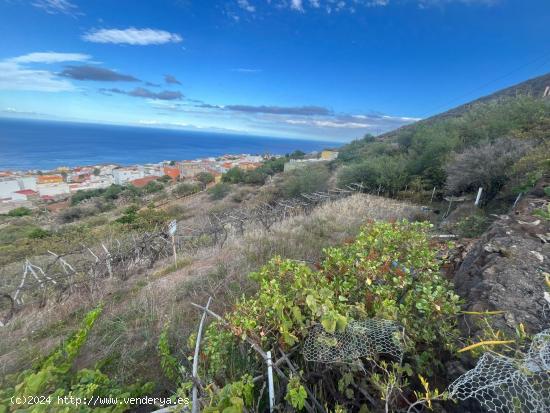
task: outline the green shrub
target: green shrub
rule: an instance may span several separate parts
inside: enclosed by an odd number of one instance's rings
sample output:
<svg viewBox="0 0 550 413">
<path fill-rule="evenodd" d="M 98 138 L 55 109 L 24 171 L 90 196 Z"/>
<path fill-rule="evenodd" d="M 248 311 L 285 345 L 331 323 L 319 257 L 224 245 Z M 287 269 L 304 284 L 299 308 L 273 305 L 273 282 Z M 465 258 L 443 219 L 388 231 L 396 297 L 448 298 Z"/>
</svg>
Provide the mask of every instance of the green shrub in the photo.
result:
<svg viewBox="0 0 550 413">
<path fill-rule="evenodd" d="M 224 198 L 229 193 L 231 188 L 230 187 L 227 183 L 222 182 L 217 184 L 208 190 L 209 195 L 212 200 L 220 200 Z"/>
<path fill-rule="evenodd" d="M 27 216 L 32 214 L 32 212 L 29 208 L 23 207 L 19 207 L 14 209 L 13 209 L 8 212 L 7 215 L 11 217 L 18 217 Z"/>
<path fill-rule="evenodd" d="M 174 188 L 173 193 L 174 195 L 179 196 L 179 197 L 189 195 L 198 192 L 200 189 L 198 185 L 189 183 L 180 183 Z"/>
<path fill-rule="evenodd" d="M 546 220 L 550 220 L 550 204 L 549 204 L 545 206 L 547 207 L 545 208 L 541 208 L 534 211 L 534 215 L 535 215 L 542 218 Z"/>
<path fill-rule="evenodd" d="M 393 223 L 377 222 L 367 224 L 354 242 L 340 247 L 326 248 L 324 261 L 315 270 L 301 262 L 274 258 L 251 277 L 258 283 L 259 291 L 249 298 L 242 298 L 225 318 L 230 326 L 226 330 L 217 323 L 211 324 L 207 330 L 204 348 L 206 376 L 222 378 L 230 382 L 251 371 L 252 363 L 243 364 L 240 370 L 235 368 L 233 359 L 239 352 L 234 349 L 242 339 L 250 337 L 264 349 L 281 347 L 287 349 L 303 345 L 311 327 L 320 323 L 327 332 L 342 331 L 351 320 L 362 320 L 368 318 L 395 320 L 403 325 L 410 344 L 404 369 L 414 369 L 416 374 L 432 376 L 442 352 L 452 350 L 457 336 L 456 325 L 460 307 L 460 299 L 453 291 L 451 286 L 440 273 L 436 252 L 430 245 L 429 224 L 402 222 Z M 339 374 L 324 379 L 337 381 L 330 385 L 340 393 L 341 400 L 349 400 L 346 385 L 341 387 L 337 379 L 348 373 L 351 381 L 364 380 L 364 374 L 351 371 L 344 365 Z M 296 407 L 301 406 L 304 395 L 300 388 L 301 384 L 297 382 L 290 386 L 287 401 Z M 294 359 L 300 369 L 305 367 L 300 356 Z M 332 396 L 323 401 L 333 404 Z M 376 391 L 368 387 L 367 392 Z"/>
<path fill-rule="evenodd" d="M 32 239 L 41 239 L 49 237 L 51 234 L 51 232 L 43 229 L 41 228 L 34 228 L 28 233 L 28 237 Z"/>
<path fill-rule="evenodd" d="M 142 188 L 143 192 L 147 194 L 151 194 L 159 192 L 163 190 L 164 189 L 164 185 L 160 182 L 154 181 L 152 181 L 148 183 Z"/>
<path fill-rule="evenodd" d="M 462 219 L 453 227 L 458 236 L 469 238 L 473 238 L 477 237 L 481 235 L 486 231 L 489 226 L 489 221 L 486 215 L 480 213 L 469 216 Z"/>
<path fill-rule="evenodd" d="M 313 164 L 288 172 L 284 174 L 282 183 L 280 185 L 284 198 L 291 198 L 300 196 L 303 193 L 310 193 L 318 191 L 325 191 L 328 186 L 328 180 L 330 176 L 327 166 L 323 164 Z"/>
<path fill-rule="evenodd" d="M 140 211 L 136 205 L 133 205 L 125 209 L 124 214 L 114 222 L 122 224 L 129 230 L 148 231 L 157 230 L 163 227 L 167 223 L 170 218 L 167 212 L 149 207 Z"/>
</svg>

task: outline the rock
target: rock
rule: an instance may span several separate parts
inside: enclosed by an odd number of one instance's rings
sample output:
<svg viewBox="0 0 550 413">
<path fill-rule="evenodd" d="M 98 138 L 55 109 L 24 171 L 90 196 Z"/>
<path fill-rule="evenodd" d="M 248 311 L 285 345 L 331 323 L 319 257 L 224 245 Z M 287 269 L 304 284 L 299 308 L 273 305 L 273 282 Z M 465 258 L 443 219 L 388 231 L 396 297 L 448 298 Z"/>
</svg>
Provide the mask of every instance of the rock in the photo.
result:
<svg viewBox="0 0 550 413">
<path fill-rule="evenodd" d="M 540 253 L 536 251 L 530 251 L 530 253 L 536 257 L 541 263 L 544 262 L 544 256 Z"/>
<path fill-rule="evenodd" d="M 537 333 L 550 326 L 550 319 L 544 314 L 548 314 L 548 304 L 544 294 L 549 292 L 545 282 L 544 272 L 550 272 L 550 243 L 545 241 L 550 233 L 550 222 L 546 220 L 535 220 L 533 212 L 541 202 L 533 194 L 529 194 L 517 204 L 516 211 L 505 216 L 500 216 L 474 245 L 466 255 L 453 276 L 456 290 L 465 300 L 465 311 L 488 311 L 503 310 L 505 314 L 491 317 L 494 327 L 514 335 L 516 326 L 522 322 L 529 333 Z M 470 315 L 463 325 L 463 333 L 473 336 L 481 332 Z"/>
</svg>

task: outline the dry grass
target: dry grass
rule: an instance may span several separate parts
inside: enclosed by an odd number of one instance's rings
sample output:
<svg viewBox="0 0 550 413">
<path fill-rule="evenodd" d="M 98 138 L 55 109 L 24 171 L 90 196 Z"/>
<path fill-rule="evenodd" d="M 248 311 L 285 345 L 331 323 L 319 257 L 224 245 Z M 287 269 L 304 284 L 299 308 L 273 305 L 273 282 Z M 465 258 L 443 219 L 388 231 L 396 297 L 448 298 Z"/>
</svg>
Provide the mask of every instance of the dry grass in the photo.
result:
<svg viewBox="0 0 550 413">
<path fill-rule="evenodd" d="M 274 225 L 269 233 L 257 227 L 247 231 L 243 237 L 231 236 L 222 248 L 215 247 L 201 248 L 190 256 L 181 255 L 180 260 L 187 265 L 174 269 L 170 258 L 160 262 L 151 270 L 122 281 L 115 278 L 108 280 L 94 296 L 72 296 L 61 304 L 51 304 L 41 309 L 30 309 L 18 314 L 2 332 L 0 339 L 0 373 L 4 374 L 28 367 L 42 355 L 49 351 L 71 332 L 86 311 L 100 302 L 104 302 L 104 311 L 79 358 L 79 366 L 90 366 L 99 361 L 105 361 L 104 370 L 122 382 L 133 382 L 136 378 L 155 381 L 162 390 L 170 386 L 162 378 L 156 348 L 159 334 L 165 324 L 169 324 L 169 337 L 175 354 L 183 361 L 189 355 L 186 345 L 187 337 L 195 331 L 199 314 L 189 303 L 194 302 L 204 303 L 209 295 L 214 298 L 213 309 L 221 313 L 230 308 L 237 298 L 255 288 L 247 276 L 249 272 L 256 270 L 274 255 L 315 262 L 321 258 L 323 248 L 337 244 L 357 234 L 362 223 L 368 220 L 412 219 L 420 208 L 411 204 L 363 194 L 356 194 L 347 198 L 325 204 L 315 209 L 308 215 L 296 216 Z M 197 198 L 192 203 L 201 203 Z"/>
<path fill-rule="evenodd" d="M 324 204 L 314 210 L 308 215 L 300 215 L 281 222 L 273 226 L 269 233 L 259 228 L 249 232 L 238 242 L 248 260 L 260 265 L 268 260 L 271 256 L 278 255 L 287 258 L 316 262 L 320 260 L 323 248 L 341 243 L 348 238 L 353 237 L 357 234 L 361 225 L 369 220 L 413 219 L 419 213 L 419 207 L 411 204 L 366 194 L 356 194 L 346 198 Z"/>
</svg>

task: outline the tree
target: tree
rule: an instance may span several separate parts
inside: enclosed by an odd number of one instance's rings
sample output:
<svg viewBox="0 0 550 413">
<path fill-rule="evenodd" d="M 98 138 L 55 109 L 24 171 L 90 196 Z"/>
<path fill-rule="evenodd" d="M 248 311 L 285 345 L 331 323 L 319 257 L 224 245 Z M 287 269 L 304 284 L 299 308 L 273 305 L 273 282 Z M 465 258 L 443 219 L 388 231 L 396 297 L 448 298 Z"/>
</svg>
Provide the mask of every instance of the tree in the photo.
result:
<svg viewBox="0 0 550 413">
<path fill-rule="evenodd" d="M 222 176 L 222 182 L 233 183 L 240 183 L 244 182 L 244 178 L 245 174 L 243 170 L 237 167 L 234 167 L 230 169 Z"/>
<path fill-rule="evenodd" d="M 306 153 L 300 150 L 296 150 L 290 154 L 289 157 L 292 159 L 303 159 L 306 154 Z"/>
<path fill-rule="evenodd" d="M 205 172 L 199 172 L 201 173 L 197 174 L 195 178 L 204 185 L 206 185 L 214 181 L 215 178 L 214 177 L 211 173 Z"/>
</svg>

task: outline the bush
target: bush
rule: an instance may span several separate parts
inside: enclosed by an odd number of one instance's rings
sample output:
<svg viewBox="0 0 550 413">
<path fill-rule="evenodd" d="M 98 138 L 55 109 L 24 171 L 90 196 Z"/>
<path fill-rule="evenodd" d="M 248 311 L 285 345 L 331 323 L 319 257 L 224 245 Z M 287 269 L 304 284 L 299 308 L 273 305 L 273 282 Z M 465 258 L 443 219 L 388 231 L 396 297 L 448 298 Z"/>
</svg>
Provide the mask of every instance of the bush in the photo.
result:
<svg viewBox="0 0 550 413">
<path fill-rule="evenodd" d="M 543 144 L 536 146 L 516 162 L 512 168 L 512 180 L 515 185 L 514 192 L 518 193 L 527 191 L 535 186 L 539 179 L 545 175 L 550 173 L 550 142 L 544 142 Z"/>
<path fill-rule="evenodd" d="M 143 192 L 147 194 L 151 194 L 159 192 L 163 190 L 164 189 L 164 185 L 160 182 L 154 181 L 152 181 L 148 183 L 142 188 Z"/>
<path fill-rule="evenodd" d="M 189 195 L 198 192 L 200 189 L 198 185 L 187 183 L 180 183 L 174 188 L 173 193 L 174 195 L 179 196 L 179 197 Z"/>
<path fill-rule="evenodd" d="M 7 215 L 11 217 L 19 217 L 31 215 L 32 211 L 28 208 L 24 207 L 20 207 L 13 209 L 8 212 Z"/>
<path fill-rule="evenodd" d="M 80 219 L 85 216 L 83 207 L 70 207 L 61 211 L 58 216 L 61 223 L 70 223 Z"/>
<path fill-rule="evenodd" d="M 377 191 L 379 187 L 383 193 L 388 193 L 393 195 L 400 190 L 404 188 L 407 183 L 409 178 L 406 169 L 406 161 L 404 157 L 398 156 L 383 155 L 366 160 L 363 162 L 344 167 L 339 173 L 338 178 L 338 184 L 343 187 L 352 183 L 362 183 L 369 191 Z"/>
<path fill-rule="evenodd" d="M 238 167 L 234 167 L 230 169 L 222 176 L 222 182 L 231 183 L 240 183 L 244 182 L 245 175 L 245 171 Z"/>
<path fill-rule="evenodd" d="M 284 174 L 283 181 L 281 185 L 282 193 L 285 198 L 291 198 L 300 196 L 303 193 L 310 193 L 318 191 L 325 191 L 328 186 L 328 180 L 330 176 L 328 169 L 324 164 L 313 164 L 289 172 Z"/>
<path fill-rule="evenodd" d="M 489 226 L 489 222 L 488 218 L 484 215 L 480 213 L 466 217 L 462 219 L 454 226 L 454 230 L 459 236 L 469 238 L 474 238 L 482 235 Z"/>
<path fill-rule="evenodd" d="M 221 328 L 218 323 L 211 324 L 207 330 L 205 342 L 205 377 L 215 377 L 227 383 L 239 379 L 243 374 L 252 373 L 253 361 L 241 365 L 241 370 L 231 357 L 244 357 L 238 343 L 245 338 L 252 338 L 264 349 L 282 348 L 287 349 L 298 346 L 298 354 L 313 325 L 321 324 L 327 332 L 342 331 L 350 321 L 374 318 L 397 321 L 403 325 L 411 345 L 404 363 L 417 374 L 428 376 L 433 375 L 434 360 L 440 359 L 442 350 L 453 350 L 457 334 L 456 323 L 460 308 L 460 300 L 450 285 L 439 272 L 436 251 L 430 247 L 429 224 L 402 222 L 392 223 L 379 222 L 367 224 L 353 243 L 325 250 L 325 259 L 314 269 L 301 262 L 275 258 L 251 276 L 258 284 L 259 291 L 249 298 L 239 300 L 234 309 L 225 318 L 229 325 L 228 329 Z M 314 383 L 333 389 L 331 393 L 317 393 L 321 403 L 333 404 L 336 398 L 352 405 L 350 400 L 371 403 L 347 385 L 353 383 L 366 389 L 367 393 L 382 396 L 375 384 L 380 375 L 365 378 L 363 371 L 350 370 L 345 364 L 335 368 L 320 381 L 313 375 L 310 389 Z M 309 370 L 312 365 L 305 366 L 302 356 L 293 359 L 299 369 Z"/>
<path fill-rule="evenodd" d="M 120 195 L 129 188 L 114 184 L 106 188 L 102 188 L 87 190 L 80 190 L 75 193 L 71 196 L 71 205 L 75 206 L 76 205 L 86 200 L 94 198 L 102 198 L 107 201 L 112 201 L 119 198 Z"/>
<path fill-rule="evenodd" d="M 469 148 L 460 153 L 454 155 L 446 167 L 447 178 L 446 187 L 447 192 L 451 194 L 457 194 L 477 191 L 479 187 L 483 187 L 485 195 L 484 199 L 489 200 L 493 198 L 508 180 L 512 174 L 511 167 L 527 152 L 528 146 L 525 142 L 514 139 L 500 139 L 494 142 L 486 142 L 478 146 Z"/>
<path fill-rule="evenodd" d="M 33 239 L 41 239 L 49 237 L 51 234 L 51 232 L 43 229 L 41 228 L 33 228 L 28 234 L 28 238 Z"/>
<path fill-rule="evenodd" d="M 219 183 L 214 186 L 208 190 L 209 195 L 212 200 L 220 200 L 224 198 L 229 193 L 231 188 L 229 187 L 231 186 L 226 183 Z"/>
<path fill-rule="evenodd" d="M 165 225 L 170 218 L 167 212 L 149 207 L 149 208 L 139 211 L 139 208 L 135 204 L 125 209 L 124 214 L 114 222 L 125 225 L 126 229 L 144 231 L 150 231 L 157 230 Z"/>
</svg>

